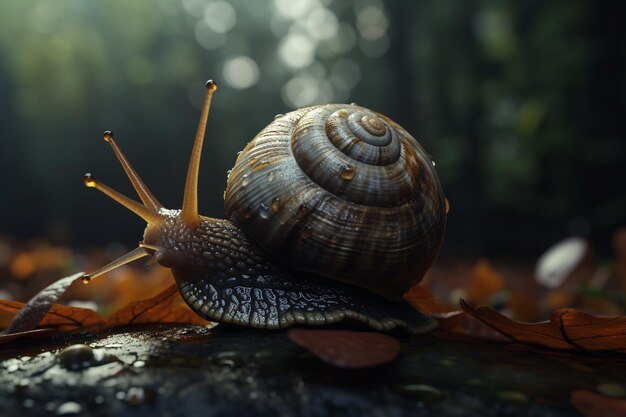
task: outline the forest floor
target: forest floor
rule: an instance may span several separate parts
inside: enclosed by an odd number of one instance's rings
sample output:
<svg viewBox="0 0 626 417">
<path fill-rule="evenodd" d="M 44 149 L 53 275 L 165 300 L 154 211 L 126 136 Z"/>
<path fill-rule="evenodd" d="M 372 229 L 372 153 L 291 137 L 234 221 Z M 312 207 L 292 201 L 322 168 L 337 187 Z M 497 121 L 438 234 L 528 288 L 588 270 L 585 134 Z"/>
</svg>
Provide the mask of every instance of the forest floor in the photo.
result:
<svg viewBox="0 0 626 417">
<path fill-rule="evenodd" d="M 607 393 L 625 387 L 626 361 L 625 355 L 581 353 L 542 349 L 514 343 L 487 341 L 437 332 L 424 336 L 402 339 L 401 355 L 390 364 L 359 370 L 340 369 L 324 363 L 304 349 L 292 343 L 283 331 L 261 331 L 220 326 L 211 329 L 195 325 L 152 324 L 123 327 L 93 333 L 88 331 L 60 334 L 44 339 L 22 339 L 4 344 L 0 354 L 0 416 L 77 415 L 104 416 L 335 416 L 546 416 L 581 416 L 572 405 L 572 394 L 579 390 Z"/>
</svg>

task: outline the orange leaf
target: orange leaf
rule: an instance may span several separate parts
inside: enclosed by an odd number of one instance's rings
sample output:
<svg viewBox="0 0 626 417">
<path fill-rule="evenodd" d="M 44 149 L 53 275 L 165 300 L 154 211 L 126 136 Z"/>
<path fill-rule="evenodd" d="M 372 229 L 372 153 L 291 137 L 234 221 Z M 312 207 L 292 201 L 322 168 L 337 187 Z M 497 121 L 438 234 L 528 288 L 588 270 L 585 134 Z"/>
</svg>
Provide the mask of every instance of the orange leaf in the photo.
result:
<svg viewBox="0 0 626 417">
<path fill-rule="evenodd" d="M 554 312 L 549 322 L 533 323 L 524 323 L 511 320 L 490 307 L 483 306 L 476 308 L 470 306 L 462 299 L 460 303 L 464 311 L 517 342 L 535 344 L 557 349 L 583 349 L 597 351 L 615 350 L 626 351 L 626 317 L 597 317 L 572 309 L 561 309 Z"/>
<path fill-rule="evenodd" d="M 577 410 L 586 417 L 621 417 L 626 416 L 626 400 L 620 400 L 611 398 L 592 392 L 584 390 L 577 390 L 572 392 L 570 399 L 570 401 L 576 410 Z"/>
<path fill-rule="evenodd" d="M 61 306 L 54 303 L 65 291 L 72 284 L 83 277 L 84 273 L 79 271 L 79 273 L 62 278 L 49 285 L 38 293 L 25 304 L 8 301 L 4 302 L 5 311 L 13 311 L 17 314 L 7 329 L 5 333 L 16 333 L 34 329 L 40 324 L 53 325 L 67 325 L 79 327 L 83 327 L 85 320 L 90 326 L 103 320 L 93 310 Z M 44 317 L 47 317 L 47 322 L 43 323 Z"/>
<path fill-rule="evenodd" d="M 448 331 L 448 332 L 466 335 L 476 338 L 485 339 L 495 341 L 510 341 L 510 339 L 492 327 L 477 319 L 464 311 L 456 311 L 448 313 L 436 313 L 431 316 L 439 322 L 439 330 Z"/>
<path fill-rule="evenodd" d="M 503 277 L 492 266 L 488 260 L 484 259 L 479 259 L 473 267 L 471 278 L 467 286 L 466 291 L 468 299 L 474 302 L 488 302 L 489 298 L 503 288 Z"/>
<path fill-rule="evenodd" d="M 203 319 L 187 307 L 180 307 L 173 305 L 174 301 L 179 297 L 178 287 L 174 284 L 153 297 L 148 299 L 132 302 L 115 312 L 105 323 L 106 328 L 135 324 L 156 323 L 187 323 L 205 325 L 210 323 Z"/>
<path fill-rule="evenodd" d="M 293 342 L 307 349 L 317 357 L 325 362 L 337 367 L 354 369 L 371 367 L 391 362 L 398 356 L 401 346 L 399 341 L 382 333 L 374 332 L 364 332 L 340 330 L 306 329 L 297 328 L 288 330 L 288 338 Z"/>
<path fill-rule="evenodd" d="M 533 324 L 517 322 L 506 317 L 490 307 L 482 306 L 475 309 L 467 304 L 464 300 L 460 300 L 460 304 L 463 310 L 515 341 L 523 343 L 539 344 L 548 347 L 558 349 L 570 349 L 574 347 L 562 339 L 562 335 L 559 329 L 554 327 L 550 322 L 545 322 Z"/>
<path fill-rule="evenodd" d="M 554 313 L 551 319 L 551 322 L 555 321 L 557 313 L 560 327 L 566 339 L 576 346 L 583 349 L 590 350 L 626 350 L 626 317 L 597 317 L 572 309 L 561 309 Z"/>
<path fill-rule="evenodd" d="M 100 315 L 91 309 L 53 304 L 39 323 L 40 326 L 69 326 L 79 328 L 97 325 L 104 321 Z M 0 309 L 10 313 L 16 314 L 23 309 L 24 303 L 14 301 L 0 300 Z"/>
<path fill-rule="evenodd" d="M 439 301 L 430 291 L 419 285 L 415 285 L 406 292 L 403 296 L 404 300 L 406 301 L 423 313 L 427 314 L 434 313 L 447 313 L 453 310 Z"/>
<path fill-rule="evenodd" d="M 39 322 L 38 326 L 45 326 L 41 328 L 25 330 L 0 335 L 0 344 L 23 337 L 41 337 L 82 328 L 100 325 L 104 320 L 99 314 L 89 309 L 52 304 Z M 24 308 L 25 304 L 20 302 L 5 300 L 0 300 L 0 310 L 12 315 L 16 315 Z"/>
</svg>

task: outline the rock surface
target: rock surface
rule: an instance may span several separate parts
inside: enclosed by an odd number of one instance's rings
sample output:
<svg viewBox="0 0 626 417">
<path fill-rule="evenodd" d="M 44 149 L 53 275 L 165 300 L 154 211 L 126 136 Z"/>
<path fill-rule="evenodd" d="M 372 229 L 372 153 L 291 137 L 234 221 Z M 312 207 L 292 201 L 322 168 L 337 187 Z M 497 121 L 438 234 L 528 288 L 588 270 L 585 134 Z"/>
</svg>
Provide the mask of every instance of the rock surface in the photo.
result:
<svg viewBox="0 0 626 417">
<path fill-rule="evenodd" d="M 211 330 L 197 326 L 149 325 L 116 329 L 105 333 L 87 333 L 57 336 L 44 340 L 19 340 L 0 347 L 0 416 L 77 415 L 106 416 L 375 416 L 580 416 L 569 403 L 570 393 L 577 388 L 598 392 L 607 387 L 626 394 L 626 360 L 625 356 L 579 354 L 535 349 L 518 345 L 476 341 L 437 334 L 402 340 L 402 353 L 394 363 L 364 370 L 347 370 L 331 367 L 289 341 L 285 333 L 231 328 L 219 326 Z"/>
</svg>

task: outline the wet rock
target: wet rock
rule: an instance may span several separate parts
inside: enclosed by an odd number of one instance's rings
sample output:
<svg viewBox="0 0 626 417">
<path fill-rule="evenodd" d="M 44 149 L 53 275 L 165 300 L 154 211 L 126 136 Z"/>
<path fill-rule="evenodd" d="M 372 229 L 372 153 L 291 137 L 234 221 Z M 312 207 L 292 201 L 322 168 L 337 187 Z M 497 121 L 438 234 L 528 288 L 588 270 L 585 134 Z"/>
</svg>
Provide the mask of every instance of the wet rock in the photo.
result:
<svg viewBox="0 0 626 417">
<path fill-rule="evenodd" d="M 0 415 L 32 416 L 49 415 L 182 416 L 191 415 L 214 416 L 318 416 L 331 415 L 354 416 L 447 416 L 451 415 L 484 417 L 499 416 L 579 416 L 569 403 L 570 392 L 577 389 L 606 392 L 621 397 L 626 363 L 601 355 L 540 351 L 518 345 L 493 343 L 434 335 L 402 339 L 402 353 L 396 362 L 370 369 L 354 370 L 338 369 L 325 364 L 288 340 L 285 333 L 220 327 L 211 330 L 198 326 L 150 325 L 115 330 L 99 334 L 77 334 L 36 341 L 21 340 L 19 344 L 5 344 L 0 351 Z"/>
</svg>

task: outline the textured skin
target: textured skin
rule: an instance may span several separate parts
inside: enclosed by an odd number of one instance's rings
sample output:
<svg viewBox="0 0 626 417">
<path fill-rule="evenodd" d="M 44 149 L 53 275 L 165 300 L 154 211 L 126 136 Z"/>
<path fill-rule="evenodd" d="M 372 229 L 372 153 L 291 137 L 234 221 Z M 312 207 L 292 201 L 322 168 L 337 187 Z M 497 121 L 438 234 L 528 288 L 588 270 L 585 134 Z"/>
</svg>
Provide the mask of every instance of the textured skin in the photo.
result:
<svg viewBox="0 0 626 417">
<path fill-rule="evenodd" d="M 359 322 L 378 330 L 390 330 L 399 326 L 415 334 L 428 332 L 436 326 L 434 321 L 426 317 L 402 301 L 391 301 L 364 290 L 327 279 L 299 272 L 284 266 L 270 256 L 253 242 L 235 225 L 227 220 L 203 218 L 200 227 L 196 229 L 184 228 L 178 216 L 180 211 L 162 210 L 167 222 L 158 231 L 145 234 L 150 237 L 148 243 L 162 248 L 161 264 L 171 267 L 182 297 L 196 313 L 209 320 L 259 328 L 273 329 L 289 327 L 294 324 L 321 325 L 325 324 Z"/>
<path fill-rule="evenodd" d="M 225 193 L 225 209 L 229 218 L 244 229 L 248 235 L 273 256 L 298 269 L 362 287 L 390 298 L 397 298 L 421 279 L 434 260 L 442 242 L 445 224 L 445 199 L 430 157 L 410 134 L 386 117 L 358 106 L 333 104 L 296 110 L 277 119 L 260 132 L 241 153 L 230 175 Z"/>
</svg>

